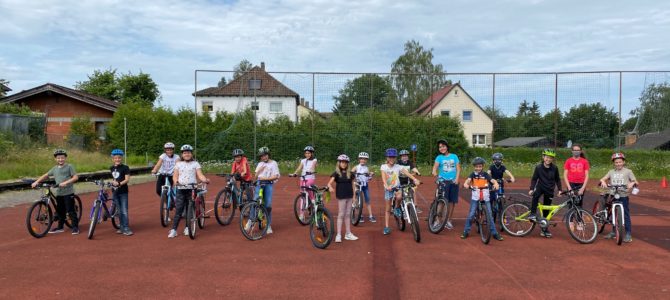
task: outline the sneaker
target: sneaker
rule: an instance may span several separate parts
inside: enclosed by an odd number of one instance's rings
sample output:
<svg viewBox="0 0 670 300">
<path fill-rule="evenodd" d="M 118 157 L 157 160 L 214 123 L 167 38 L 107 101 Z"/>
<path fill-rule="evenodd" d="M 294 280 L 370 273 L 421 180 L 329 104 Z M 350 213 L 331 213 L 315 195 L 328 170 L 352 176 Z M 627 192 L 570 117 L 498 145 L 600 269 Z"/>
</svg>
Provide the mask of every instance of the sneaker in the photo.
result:
<svg viewBox="0 0 670 300">
<path fill-rule="evenodd" d="M 364 218 L 362 215 L 359 219 L 359 223 L 364 223 Z"/>
<path fill-rule="evenodd" d="M 185 227 L 183 233 L 184 235 L 188 235 L 189 233 L 189 228 L 187 227 Z"/>
<path fill-rule="evenodd" d="M 126 229 L 123 233 L 123 235 L 128 236 L 132 236 L 134 234 L 130 229 Z"/>
<path fill-rule="evenodd" d="M 72 230 L 72 235 L 78 235 L 80 232 L 78 227 L 74 227 Z"/>
<path fill-rule="evenodd" d="M 373 223 L 376 223 L 377 221 L 375 217 L 373 216 L 369 216 L 369 221 Z"/>
<path fill-rule="evenodd" d="M 545 237 L 546 236 L 546 232 L 543 230 L 541 230 L 540 235 L 541 237 Z"/>
<path fill-rule="evenodd" d="M 337 234 L 339 235 L 336 235 L 335 240 L 336 243 L 341 243 L 342 241 L 341 235 Z"/>
<path fill-rule="evenodd" d="M 534 213 L 530 213 L 532 214 L 529 214 L 528 219 L 530 221 L 535 222 L 537 221 L 537 217 Z"/>
<path fill-rule="evenodd" d="M 119 229 L 117 230 L 116 231 L 117 234 L 121 234 L 124 232 L 120 229 Z"/>
<path fill-rule="evenodd" d="M 418 206 L 414 206 L 416 207 L 416 212 L 417 214 L 421 214 L 423 212 Z"/>
<path fill-rule="evenodd" d="M 547 229 L 544 234 L 544 237 L 549 238 L 553 237 L 552 236 L 552 235 Z"/>
<path fill-rule="evenodd" d="M 168 238 L 173 238 L 177 236 L 177 231 L 174 229 L 172 229 L 169 231 Z"/>
<path fill-rule="evenodd" d="M 389 227 L 384 227 L 383 234 L 385 235 L 389 235 L 391 232 L 391 228 Z"/>
<path fill-rule="evenodd" d="M 630 243 L 632 242 L 632 238 L 631 234 L 626 234 L 624 238 L 623 242 Z"/>
<path fill-rule="evenodd" d="M 60 233 L 64 232 L 64 229 L 62 228 L 56 228 L 52 229 L 48 232 L 52 234 L 56 233 Z"/>
<path fill-rule="evenodd" d="M 460 237 L 461 239 L 465 239 L 467 238 L 469 234 L 467 232 L 463 232 Z"/>
<path fill-rule="evenodd" d="M 305 218 L 304 214 L 301 213 L 299 216 L 300 222 L 304 222 L 303 223 L 305 222 Z"/>
<path fill-rule="evenodd" d="M 611 232 L 604 237 L 606 239 L 612 239 L 616 237 L 616 233 L 615 232 Z"/>
<path fill-rule="evenodd" d="M 495 234 L 494 233 L 493 238 L 499 241 L 503 241 L 505 239 L 499 234 Z"/>
<path fill-rule="evenodd" d="M 446 228 L 450 230 L 452 230 L 454 227 L 450 220 L 448 220 L 445 225 L 445 229 Z"/>
<path fill-rule="evenodd" d="M 273 232 L 271 226 L 268 226 L 268 228 L 266 232 L 266 234 L 272 234 Z"/>
<path fill-rule="evenodd" d="M 244 228 L 245 228 L 245 231 L 249 231 L 252 225 L 252 221 L 250 220 L 248 220 Z"/>
<path fill-rule="evenodd" d="M 344 240 L 348 240 L 353 241 L 358 240 L 358 237 L 356 236 L 352 233 L 347 233 L 344 238 L 346 239 Z"/>
<path fill-rule="evenodd" d="M 399 208 L 395 208 L 394 211 L 395 216 L 400 217 L 402 216 L 402 210 Z"/>
<path fill-rule="evenodd" d="M 437 228 L 438 228 L 438 230 L 440 225 L 438 220 L 436 220 L 432 223 L 434 224 L 430 227 L 435 228 Z"/>
</svg>

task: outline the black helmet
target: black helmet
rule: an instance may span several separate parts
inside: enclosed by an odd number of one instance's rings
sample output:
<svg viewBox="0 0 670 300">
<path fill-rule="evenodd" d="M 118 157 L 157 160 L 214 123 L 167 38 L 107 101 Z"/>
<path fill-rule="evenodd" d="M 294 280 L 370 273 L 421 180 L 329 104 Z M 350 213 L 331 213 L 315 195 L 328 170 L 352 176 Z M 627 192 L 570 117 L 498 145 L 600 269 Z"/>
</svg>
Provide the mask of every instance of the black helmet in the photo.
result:
<svg viewBox="0 0 670 300">
<path fill-rule="evenodd" d="M 403 149 L 401 150 L 400 150 L 399 154 L 400 156 L 404 155 L 408 155 L 410 154 L 408 150 Z"/>
<path fill-rule="evenodd" d="M 486 164 L 486 161 L 481 157 L 477 157 L 473 159 L 472 164 L 474 166 L 478 165 L 482 165 Z"/>
<path fill-rule="evenodd" d="M 258 149 L 258 156 L 262 156 L 270 153 L 270 151 L 268 147 L 264 146 Z"/>
<path fill-rule="evenodd" d="M 233 157 L 240 156 L 244 155 L 244 151 L 241 149 L 235 149 L 232 151 L 232 155 Z"/>
<path fill-rule="evenodd" d="M 439 145 L 444 144 L 448 149 L 449 147 L 449 145 L 447 141 L 448 140 L 442 139 L 438 140 L 437 143 L 438 147 Z"/>
</svg>

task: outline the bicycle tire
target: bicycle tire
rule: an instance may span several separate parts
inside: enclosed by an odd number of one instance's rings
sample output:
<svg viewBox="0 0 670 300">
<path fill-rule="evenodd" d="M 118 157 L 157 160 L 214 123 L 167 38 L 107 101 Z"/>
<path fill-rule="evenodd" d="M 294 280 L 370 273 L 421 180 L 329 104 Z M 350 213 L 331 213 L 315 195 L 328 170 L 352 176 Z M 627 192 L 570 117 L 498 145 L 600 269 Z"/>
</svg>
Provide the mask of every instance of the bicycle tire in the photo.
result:
<svg viewBox="0 0 670 300">
<path fill-rule="evenodd" d="M 350 217 L 352 226 L 353 225 L 357 227 L 360 222 L 361 217 L 363 208 L 362 199 L 362 194 L 360 191 L 356 191 Z"/>
<path fill-rule="evenodd" d="M 187 213 L 186 215 L 188 231 L 188 235 L 190 239 L 194 240 L 196 236 L 197 220 L 195 213 L 195 201 L 191 199 L 188 203 Z"/>
<path fill-rule="evenodd" d="M 333 240 L 334 224 L 332 221 L 332 218 L 329 211 L 325 207 L 317 209 L 315 218 L 311 219 L 310 226 L 310 238 L 314 247 L 321 249 L 326 249 Z"/>
<path fill-rule="evenodd" d="M 568 231 L 573 239 L 582 244 L 589 244 L 596 240 L 597 234 L 597 224 L 592 214 L 585 210 L 580 208 L 576 208 L 570 210 L 566 216 L 566 226 Z"/>
<path fill-rule="evenodd" d="M 490 242 L 491 234 L 491 228 L 488 219 L 489 221 L 490 214 L 489 216 L 489 211 L 484 207 L 479 207 L 477 212 L 478 216 L 477 218 L 478 222 L 480 236 L 483 244 L 487 244 Z"/>
<path fill-rule="evenodd" d="M 259 205 L 257 202 L 253 201 L 244 205 L 241 211 L 239 224 L 240 230 L 245 238 L 249 240 L 254 241 L 258 240 L 265 236 L 268 227 L 267 224 L 267 211 L 264 206 Z M 251 216 L 252 207 L 255 211 L 255 215 Z M 248 221 L 250 225 L 248 229 L 245 228 Z"/>
<path fill-rule="evenodd" d="M 116 205 L 112 204 L 112 208 L 111 215 L 112 226 L 116 229 L 120 229 L 121 226 L 120 213 L 119 209 Z"/>
<path fill-rule="evenodd" d="M 101 207 L 101 202 L 96 200 L 96 202 L 91 218 L 89 226 L 89 228 L 87 236 L 88 239 L 92 239 L 93 237 L 96 226 L 99 220 Z"/>
<path fill-rule="evenodd" d="M 196 214 L 198 222 L 197 222 L 199 229 L 204 229 L 205 225 L 205 216 L 206 212 L 205 201 L 204 196 L 197 196 L 198 201 L 196 201 L 196 203 L 198 207 L 196 207 Z"/>
<path fill-rule="evenodd" d="M 409 204 L 408 209 L 408 215 L 411 221 L 411 225 L 414 239 L 417 243 L 420 243 L 421 239 L 420 228 L 417 214 L 413 206 Z"/>
<path fill-rule="evenodd" d="M 305 199 L 304 195 L 305 194 L 301 193 L 294 199 L 293 211 L 294 209 L 294 214 L 296 219 L 300 225 L 305 226 L 310 224 L 311 216 L 311 203 L 308 204 L 308 209 L 303 211 L 303 218 L 301 221 L 300 217 L 301 203 L 304 203 L 301 201 L 307 201 L 309 200 Z"/>
<path fill-rule="evenodd" d="M 443 198 L 439 198 L 434 200 L 430 207 L 428 221 L 428 228 L 430 232 L 434 234 L 438 234 L 443 231 L 446 223 L 447 222 L 448 210 L 447 202 Z"/>
<path fill-rule="evenodd" d="M 614 212 L 616 215 L 616 224 L 615 228 L 616 234 L 616 241 L 617 245 L 621 245 L 623 241 L 625 232 L 624 223 L 623 225 L 624 219 L 624 210 L 623 212 L 622 206 L 616 205 L 618 206 L 614 206 Z"/>
<path fill-rule="evenodd" d="M 169 207 L 167 201 L 168 201 L 167 190 L 162 190 L 160 200 L 160 218 L 161 226 L 166 228 L 169 223 L 168 221 L 169 215 Z"/>
<path fill-rule="evenodd" d="M 215 217 L 218 223 L 223 226 L 229 225 L 234 217 L 235 212 L 236 208 L 236 204 L 233 200 L 232 193 L 227 187 L 217 193 L 215 200 L 214 207 Z"/>
<path fill-rule="evenodd" d="M 599 199 L 594 202 L 593 210 L 592 208 L 592 214 L 596 220 L 598 225 L 599 225 L 598 232 L 598 233 L 602 233 L 608 223 L 611 223 L 611 213 L 609 210 L 605 219 L 602 215 L 603 207 L 602 201 L 603 200 Z"/>
<path fill-rule="evenodd" d="M 41 201 L 37 201 L 32 204 L 28 211 L 26 218 L 26 224 L 28 231 L 33 237 L 37 238 L 41 238 L 45 236 L 49 231 L 53 222 L 53 213 L 51 207 L 45 203 Z"/>
<path fill-rule="evenodd" d="M 504 231 L 513 236 L 520 237 L 526 236 L 532 232 L 536 225 L 536 223 L 528 220 L 527 216 L 531 209 L 527 205 L 520 203 L 514 203 L 507 206 L 503 211 L 501 220 Z M 525 216 L 522 219 L 517 219 L 521 216 Z"/>
<path fill-rule="evenodd" d="M 399 231 L 404 231 L 406 227 L 406 223 L 404 218 L 404 214 L 402 212 L 400 217 L 396 216 L 394 212 L 391 212 L 393 215 L 395 219 L 397 227 Z"/>
</svg>

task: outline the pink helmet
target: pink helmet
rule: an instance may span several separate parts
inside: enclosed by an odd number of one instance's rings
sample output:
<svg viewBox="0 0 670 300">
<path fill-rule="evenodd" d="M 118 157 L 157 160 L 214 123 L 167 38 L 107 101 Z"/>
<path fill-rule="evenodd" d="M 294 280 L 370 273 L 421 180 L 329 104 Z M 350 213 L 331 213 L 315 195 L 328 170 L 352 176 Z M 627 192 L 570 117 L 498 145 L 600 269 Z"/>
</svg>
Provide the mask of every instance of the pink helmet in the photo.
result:
<svg viewBox="0 0 670 300">
<path fill-rule="evenodd" d="M 626 159 L 624 154 L 620 152 L 618 152 L 614 153 L 611 157 L 612 162 L 613 161 L 620 158 L 621 159 L 625 160 Z"/>
<path fill-rule="evenodd" d="M 345 154 L 342 154 L 337 157 L 337 161 L 344 161 L 348 162 L 350 161 L 349 157 Z"/>
</svg>

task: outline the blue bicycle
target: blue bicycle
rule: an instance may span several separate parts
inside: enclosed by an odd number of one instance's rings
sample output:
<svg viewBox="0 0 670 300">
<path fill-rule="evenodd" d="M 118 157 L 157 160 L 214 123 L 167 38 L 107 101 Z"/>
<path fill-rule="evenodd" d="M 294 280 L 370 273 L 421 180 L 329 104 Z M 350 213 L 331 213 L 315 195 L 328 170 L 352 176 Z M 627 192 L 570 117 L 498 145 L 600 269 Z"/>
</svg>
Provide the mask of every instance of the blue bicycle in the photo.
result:
<svg viewBox="0 0 670 300">
<path fill-rule="evenodd" d="M 111 200 L 107 189 L 111 188 L 116 189 L 111 183 L 101 180 L 97 180 L 93 183 L 100 187 L 97 198 L 94 200 L 90 215 L 90 222 L 88 234 L 88 239 L 92 239 L 97 224 L 111 218 L 113 227 L 118 230 L 120 227 L 120 220 L 117 209 L 113 201 L 109 207 L 107 206 L 107 202 Z"/>
<path fill-rule="evenodd" d="M 165 176 L 165 180 L 164 184 L 161 189 L 160 212 L 161 225 L 166 228 L 174 217 L 175 206 L 174 202 L 176 198 L 176 187 L 172 187 L 168 179 L 169 174 L 165 174 L 161 173 L 154 176 L 158 176 L 162 175 Z"/>
<path fill-rule="evenodd" d="M 234 217 L 236 209 L 241 209 L 252 197 L 253 192 L 252 190 L 251 183 L 242 181 L 238 173 L 230 174 L 223 173 L 215 175 L 227 178 L 227 185 L 219 191 L 215 199 L 214 208 L 215 216 L 218 223 L 223 226 L 225 225 L 229 225 Z M 236 182 L 240 181 L 239 188 Z"/>
</svg>

